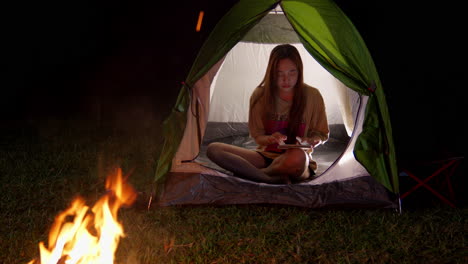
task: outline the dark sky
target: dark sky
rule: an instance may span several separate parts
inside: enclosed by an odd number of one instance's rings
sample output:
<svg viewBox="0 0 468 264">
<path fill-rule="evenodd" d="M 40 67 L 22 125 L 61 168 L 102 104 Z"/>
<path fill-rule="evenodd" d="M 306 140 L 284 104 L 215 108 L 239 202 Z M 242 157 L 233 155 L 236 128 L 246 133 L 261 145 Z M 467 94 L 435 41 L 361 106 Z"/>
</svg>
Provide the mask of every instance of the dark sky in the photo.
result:
<svg viewBox="0 0 468 264">
<path fill-rule="evenodd" d="M 3 77 L 4 89 L 2 118 L 14 118 L 39 114 L 50 115 L 65 114 L 81 110 L 82 98 L 89 96 L 100 96 L 109 101 L 128 96 L 175 96 L 180 83 L 185 77 L 200 45 L 218 19 L 224 14 L 234 1 L 171 1 L 163 4 L 158 1 L 93 1 L 60 1 L 35 3 L 31 5 L 18 4 L 11 7 L 5 40 L 7 44 L 2 53 L 7 70 Z M 202 32 L 195 32 L 195 24 L 200 10 L 207 12 Z M 163 91 L 154 87 L 167 86 Z"/>
<path fill-rule="evenodd" d="M 105 1 L 74 1 L 37 1 L 33 3 L 13 3 L 3 10 L 2 38 L 2 75 L 0 110 L 2 120 L 19 120 L 49 118 L 70 118 L 79 115 L 87 115 L 99 100 L 111 114 L 116 107 L 147 106 L 163 117 L 166 112 L 158 112 L 157 108 L 166 109 L 170 106 L 201 44 L 217 21 L 236 1 L 232 0 L 168 1 L 141 0 Z M 426 4 L 409 6 L 407 1 L 354 1 L 338 0 L 338 4 L 353 22 L 363 37 L 374 59 L 387 95 L 398 153 L 409 156 L 429 152 L 465 152 L 461 148 L 464 143 L 464 117 L 461 106 L 465 101 L 462 92 L 465 86 L 461 81 L 464 67 L 456 66 L 461 57 L 460 49 L 461 43 L 455 38 L 462 33 L 455 27 L 461 19 L 457 12 L 460 8 Z M 205 10 L 205 18 L 202 31 L 198 33 L 194 31 L 199 10 Z"/>
</svg>

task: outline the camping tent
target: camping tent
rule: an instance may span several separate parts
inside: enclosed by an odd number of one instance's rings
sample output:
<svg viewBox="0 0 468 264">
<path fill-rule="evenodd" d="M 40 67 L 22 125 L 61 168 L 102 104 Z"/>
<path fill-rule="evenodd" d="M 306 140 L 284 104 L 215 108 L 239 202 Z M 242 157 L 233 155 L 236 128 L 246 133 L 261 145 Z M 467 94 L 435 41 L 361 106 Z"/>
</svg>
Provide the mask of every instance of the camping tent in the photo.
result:
<svg viewBox="0 0 468 264">
<path fill-rule="evenodd" d="M 240 0 L 217 24 L 202 47 L 179 94 L 173 110 L 163 123 L 164 144 L 157 166 L 155 180 L 159 190 L 157 199 L 159 205 L 269 203 L 294 205 L 314 208 L 336 206 L 363 206 L 393 208 L 397 207 L 398 181 L 396 163 L 390 120 L 383 89 L 375 66 L 364 42 L 351 22 L 335 3 L 330 0 L 268 0 L 246 1 Z M 270 50 L 279 43 L 291 43 L 299 49 L 304 62 L 305 82 L 319 88 L 325 100 L 331 133 L 329 141 L 315 150 L 314 157 L 319 162 L 317 177 L 310 181 L 287 185 L 258 183 L 236 177 L 210 163 L 204 155 L 207 143 L 217 141 L 240 145 L 248 148 L 253 147 L 246 128 L 249 95 L 263 77 Z"/>
</svg>

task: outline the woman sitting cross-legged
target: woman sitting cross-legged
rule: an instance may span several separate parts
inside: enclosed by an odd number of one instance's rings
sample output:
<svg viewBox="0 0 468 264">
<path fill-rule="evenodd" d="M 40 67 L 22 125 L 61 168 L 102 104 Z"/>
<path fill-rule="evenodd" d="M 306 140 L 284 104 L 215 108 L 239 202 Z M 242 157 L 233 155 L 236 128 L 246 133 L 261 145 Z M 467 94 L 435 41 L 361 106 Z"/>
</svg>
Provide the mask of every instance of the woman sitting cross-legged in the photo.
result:
<svg viewBox="0 0 468 264">
<path fill-rule="evenodd" d="M 314 175 L 318 164 L 310 158 L 314 148 L 328 140 L 329 131 L 324 102 L 319 90 L 303 83 L 303 67 L 301 58 L 296 48 L 288 44 L 283 44 L 275 47 L 271 52 L 265 76 L 259 86 L 255 89 L 250 98 L 249 119 L 249 131 L 258 146 L 256 150 L 252 150 L 232 145 L 216 142 L 209 145 L 207 151 L 208 158 L 221 167 L 232 172 L 237 176 L 259 182 L 272 183 L 286 183 L 303 181 Z M 299 148 L 281 149 L 277 146 L 286 144 L 310 143 L 311 148 Z"/>
</svg>

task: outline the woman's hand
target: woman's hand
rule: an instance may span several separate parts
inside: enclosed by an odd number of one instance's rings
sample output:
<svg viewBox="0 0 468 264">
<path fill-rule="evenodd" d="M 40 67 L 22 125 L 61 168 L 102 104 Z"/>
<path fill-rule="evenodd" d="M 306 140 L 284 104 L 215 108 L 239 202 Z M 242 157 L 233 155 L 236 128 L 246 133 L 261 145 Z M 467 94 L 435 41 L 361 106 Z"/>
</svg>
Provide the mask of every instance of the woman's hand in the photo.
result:
<svg viewBox="0 0 468 264">
<path fill-rule="evenodd" d="M 314 148 L 320 144 L 322 143 L 322 141 L 320 137 L 317 136 L 313 136 L 309 138 L 307 137 L 296 137 L 297 141 L 298 139 L 299 144 L 309 143 Z"/>
<path fill-rule="evenodd" d="M 278 132 L 276 132 L 271 135 L 270 136 L 268 139 L 269 144 L 276 144 L 274 143 L 280 144 L 284 144 L 284 142 L 287 138 L 288 137 Z"/>
</svg>

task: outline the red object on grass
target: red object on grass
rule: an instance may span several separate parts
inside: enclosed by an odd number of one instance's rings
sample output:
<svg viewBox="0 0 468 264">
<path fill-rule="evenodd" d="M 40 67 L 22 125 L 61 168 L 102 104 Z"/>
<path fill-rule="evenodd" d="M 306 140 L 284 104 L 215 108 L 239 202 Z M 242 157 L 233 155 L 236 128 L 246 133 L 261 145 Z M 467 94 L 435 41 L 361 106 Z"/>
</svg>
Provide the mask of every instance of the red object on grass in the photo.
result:
<svg viewBox="0 0 468 264">
<path fill-rule="evenodd" d="M 425 178 L 421 178 L 420 176 L 425 176 L 421 173 L 422 174 L 419 176 L 405 168 L 401 170 L 418 183 L 409 190 L 400 196 L 401 199 L 403 199 L 420 187 L 424 187 L 436 196 L 445 203 L 449 205 L 454 208 L 456 207 L 454 203 L 455 197 L 451 181 L 451 178 L 455 172 L 456 169 L 460 164 L 465 157 L 453 157 L 441 160 L 437 160 L 413 164 L 420 168 L 423 167 L 428 167 L 432 166 L 437 168 L 431 175 Z M 447 185 L 450 197 L 450 200 L 444 196 L 437 190 L 428 185 L 428 181 L 437 176 L 444 174 L 445 176 L 445 182 Z M 413 171 L 417 171 L 414 168 Z"/>
</svg>

